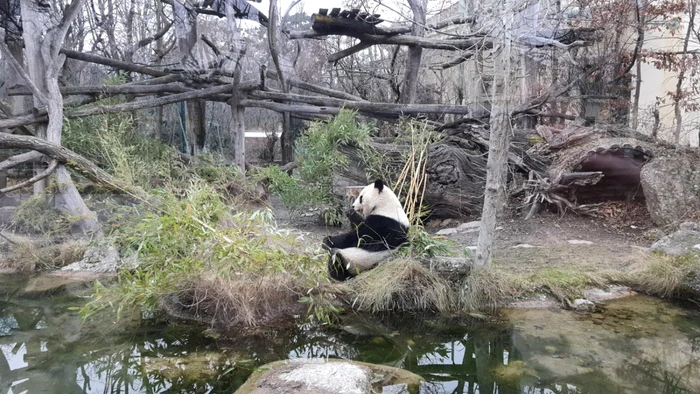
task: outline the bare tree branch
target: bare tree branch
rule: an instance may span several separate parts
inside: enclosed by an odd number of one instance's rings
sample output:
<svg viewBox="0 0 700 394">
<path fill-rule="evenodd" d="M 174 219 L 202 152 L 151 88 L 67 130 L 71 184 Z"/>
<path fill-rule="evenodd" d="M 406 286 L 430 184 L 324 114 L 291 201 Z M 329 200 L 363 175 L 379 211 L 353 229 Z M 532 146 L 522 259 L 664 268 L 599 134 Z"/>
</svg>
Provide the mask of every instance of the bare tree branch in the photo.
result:
<svg viewBox="0 0 700 394">
<path fill-rule="evenodd" d="M 342 34 L 333 32 L 329 33 L 313 31 L 289 32 L 289 39 L 319 38 L 334 35 L 350 36 L 373 45 L 393 45 L 418 46 L 427 49 L 460 50 L 466 50 L 491 49 L 493 46 L 493 41 L 484 39 L 432 39 L 423 37 L 405 36 L 401 35 L 395 36 L 388 36 L 364 34 Z"/>
<path fill-rule="evenodd" d="M 334 63 L 344 58 L 352 55 L 365 49 L 369 48 L 373 45 L 368 43 L 360 42 L 359 44 L 333 54 L 329 55 L 328 60 L 329 63 Z"/>
<path fill-rule="evenodd" d="M 348 101 L 340 99 L 275 92 L 265 91 L 252 91 L 249 96 L 265 99 L 272 99 L 278 101 L 298 102 L 319 105 L 319 107 L 289 105 L 290 112 L 301 112 L 313 114 L 336 114 L 340 106 L 366 113 L 395 117 L 410 114 L 470 114 L 475 109 L 465 106 L 438 104 L 398 104 L 356 101 Z M 280 105 L 269 105 L 277 103 L 269 103 L 248 99 L 241 104 L 248 107 L 261 107 L 276 110 L 286 108 Z"/>
<path fill-rule="evenodd" d="M 70 58 L 87 62 L 101 64 L 119 69 L 157 77 L 162 77 L 168 75 L 168 73 L 153 69 L 149 67 L 139 65 L 114 59 L 104 57 L 97 55 L 80 52 L 64 48 L 60 50 L 60 52 Z"/>
<path fill-rule="evenodd" d="M 152 37 L 148 37 L 141 40 L 136 44 L 136 48 L 138 49 L 144 47 L 157 40 L 163 37 L 170 29 L 173 25 L 173 22 L 169 22 L 163 26 L 163 28 L 154 35 Z"/>
<path fill-rule="evenodd" d="M 194 90 L 193 89 L 174 83 L 157 85 L 133 84 L 96 86 L 73 86 L 61 87 L 60 90 L 63 95 L 118 95 L 122 94 L 135 95 L 145 95 L 167 93 L 182 93 Z M 12 96 L 32 95 L 34 93 L 26 89 L 10 89 L 7 95 Z"/>
<path fill-rule="evenodd" d="M 0 171 L 4 171 L 15 167 L 23 164 L 32 163 L 38 161 L 43 157 L 42 153 L 34 151 L 19 154 L 11 157 L 0 163 Z"/>
<path fill-rule="evenodd" d="M 47 103 L 48 99 L 34 83 L 30 77 L 26 72 L 22 66 L 14 57 L 7 46 L 4 40 L 0 40 L 0 51 L 2 54 L 12 66 L 17 73 L 21 76 L 30 88 L 32 92 L 43 104 Z"/>
<path fill-rule="evenodd" d="M 297 79 L 289 77 L 291 78 L 286 79 L 290 86 L 309 91 L 322 94 L 332 97 L 334 97 L 354 101 L 367 101 L 362 98 L 351 94 L 336 90 L 301 81 Z M 277 80 L 277 74 L 269 69 L 266 73 L 266 77 Z"/>
<path fill-rule="evenodd" d="M 0 189 L 0 196 L 7 193 L 14 191 L 33 184 L 41 180 L 46 178 L 52 174 L 56 169 L 58 165 L 58 161 L 55 159 L 51 161 L 51 162 L 47 169 L 29 179 L 12 186 L 7 187 L 3 189 Z"/>
<path fill-rule="evenodd" d="M 447 69 L 458 65 L 464 62 L 473 57 L 474 53 L 472 52 L 468 52 L 459 55 L 452 59 L 444 63 L 437 65 L 431 66 L 430 69 L 437 70 L 443 69 Z"/>
</svg>

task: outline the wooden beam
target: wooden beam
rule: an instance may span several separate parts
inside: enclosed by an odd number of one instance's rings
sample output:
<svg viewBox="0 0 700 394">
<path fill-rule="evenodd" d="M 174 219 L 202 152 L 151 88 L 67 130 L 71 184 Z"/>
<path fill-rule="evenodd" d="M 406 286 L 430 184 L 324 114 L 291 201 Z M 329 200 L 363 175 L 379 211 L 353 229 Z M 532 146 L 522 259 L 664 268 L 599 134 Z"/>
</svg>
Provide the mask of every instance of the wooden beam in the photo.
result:
<svg viewBox="0 0 700 394">
<path fill-rule="evenodd" d="M 142 95 L 166 93 L 183 93 L 194 89 L 174 83 L 157 85 L 139 84 L 112 85 L 100 86 L 74 86 L 62 87 L 60 90 L 63 95 L 117 95 L 121 94 L 134 95 Z M 25 88 L 19 88 L 17 89 L 10 89 L 7 93 L 11 96 L 33 95 L 31 91 Z"/>
<path fill-rule="evenodd" d="M 349 100 L 356 101 L 366 101 L 360 97 L 347 93 L 313 84 L 305 82 L 289 77 L 287 79 L 287 83 L 294 87 L 312 92 L 326 95 L 332 97 Z M 268 70 L 265 75 L 269 78 L 277 80 L 277 75 L 274 71 Z"/>
<path fill-rule="evenodd" d="M 232 92 L 232 84 L 226 84 L 218 86 L 202 89 L 189 91 L 184 93 L 169 95 L 157 98 L 104 106 L 95 106 L 87 108 L 69 109 L 65 110 L 64 116 L 68 118 L 75 118 L 95 115 L 108 114 L 133 111 L 170 104 L 178 102 L 221 95 Z M 0 128 L 12 128 L 34 123 L 43 122 L 48 120 L 48 115 L 44 114 L 28 115 L 2 120 L 0 120 Z M 249 90 L 259 86 L 258 82 L 241 83 L 241 90 Z"/>
<path fill-rule="evenodd" d="M 151 67 L 142 66 L 120 60 L 108 58 L 97 55 L 85 53 L 64 48 L 60 50 L 60 53 L 64 54 L 66 57 L 77 60 L 104 65 L 127 71 L 158 77 L 166 76 L 168 73 L 150 68 Z"/>
<path fill-rule="evenodd" d="M 341 51 L 337 52 L 333 54 L 329 55 L 328 60 L 329 63 L 334 63 L 344 58 L 352 55 L 365 49 L 371 48 L 372 44 L 361 42 L 358 44 Z"/>
<path fill-rule="evenodd" d="M 321 106 L 318 108 L 335 107 L 345 107 L 349 109 L 357 110 L 364 113 L 394 116 L 422 114 L 468 114 L 472 112 L 472 108 L 465 106 L 438 104 L 400 104 L 386 103 L 349 101 L 340 99 L 317 96 L 310 96 L 294 94 L 287 94 L 279 92 L 261 91 L 251 91 L 248 95 L 261 99 L 267 99 L 279 101 L 306 103 Z M 321 113 L 326 113 L 324 109 Z"/>
</svg>

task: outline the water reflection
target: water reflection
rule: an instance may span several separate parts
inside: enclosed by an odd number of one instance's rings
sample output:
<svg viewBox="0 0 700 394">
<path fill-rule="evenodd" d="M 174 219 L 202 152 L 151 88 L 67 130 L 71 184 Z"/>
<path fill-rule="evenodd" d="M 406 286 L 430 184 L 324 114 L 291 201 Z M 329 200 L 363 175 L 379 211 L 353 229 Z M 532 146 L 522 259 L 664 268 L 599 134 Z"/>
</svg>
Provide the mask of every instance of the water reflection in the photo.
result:
<svg viewBox="0 0 700 394">
<path fill-rule="evenodd" d="M 625 301 L 616 309 L 612 305 L 603 316 L 580 315 L 559 311 L 515 311 L 508 314 L 509 323 L 484 321 L 411 317 L 386 319 L 349 316 L 341 330 L 327 331 L 303 325 L 294 330 L 280 330 L 229 341 L 208 339 L 199 328 L 174 324 L 155 326 L 151 324 L 137 330 L 117 330 L 108 322 L 93 322 L 82 326 L 76 312 L 68 308 L 82 305 L 90 285 L 65 286 L 39 293 L 27 293 L 25 279 L 0 280 L 0 321 L 0 393 L 196 393 L 231 392 L 241 385 L 256 366 L 284 358 L 342 358 L 401 367 L 423 376 L 427 381 L 421 388 L 422 393 L 689 393 L 700 391 L 700 324 L 698 316 L 652 299 Z M 630 312 L 626 303 L 643 305 L 642 310 Z"/>
</svg>

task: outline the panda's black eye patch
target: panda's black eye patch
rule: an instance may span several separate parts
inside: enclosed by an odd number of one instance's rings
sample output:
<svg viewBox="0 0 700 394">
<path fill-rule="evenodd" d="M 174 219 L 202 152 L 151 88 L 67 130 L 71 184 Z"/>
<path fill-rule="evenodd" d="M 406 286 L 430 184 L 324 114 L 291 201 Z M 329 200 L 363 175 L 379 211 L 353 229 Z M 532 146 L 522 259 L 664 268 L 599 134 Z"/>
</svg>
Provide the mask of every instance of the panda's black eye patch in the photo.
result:
<svg viewBox="0 0 700 394">
<path fill-rule="evenodd" d="M 363 202 L 363 196 L 360 196 L 360 201 L 359 199 L 361 205 Z"/>
</svg>

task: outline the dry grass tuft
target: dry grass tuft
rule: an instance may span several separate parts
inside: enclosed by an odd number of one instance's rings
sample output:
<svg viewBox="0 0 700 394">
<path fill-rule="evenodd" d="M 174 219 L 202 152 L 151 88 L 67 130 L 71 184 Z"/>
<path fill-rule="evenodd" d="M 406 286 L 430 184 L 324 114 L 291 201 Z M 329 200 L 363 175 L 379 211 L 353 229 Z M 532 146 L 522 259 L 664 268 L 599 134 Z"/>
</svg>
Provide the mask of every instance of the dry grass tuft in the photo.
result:
<svg viewBox="0 0 700 394">
<path fill-rule="evenodd" d="M 631 286 L 640 290 L 646 292 L 664 297 L 668 297 L 678 295 L 684 283 L 691 275 L 700 271 L 700 257 L 694 256 L 674 256 L 658 253 L 653 253 L 648 256 L 648 260 L 635 264 L 628 276 L 628 280 Z"/>
<path fill-rule="evenodd" d="M 352 280 L 339 285 L 340 290 L 349 297 L 353 309 L 373 312 L 390 311 L 432 310 L 445 311 L 450 309 L 450 297 L 451 291 L 448 283 L 415 260 L 403 258 L 390 261 Z"/>
<path fill-rule="evenodd" d="M 507 271 L 493 266 L 491 269 L 473 269 L 465 280 L 460 285 L 456 292 L 456 309 L 464 311 L 485 310 L 493 310 L 504 305 L 522 293 L 524 287 L 521 281 L 514 275 Z"/>
<path fill-rule="evenodd" d="M 207 322 L 213 326 L 228 329 L 239 326 L 253 327 L 283 320 L 298 312 L 302 305 L 297 301 L 302 289 L 297 289 L 292 279 L 282 274 L 253 278 L 244 277 L 231 279 L 226 279 L 212 276 L 195 280 L 190 283 L 190 288 L 181 292 L 179 297 L 188 313 L 193 314 L 198 321 Z"/>
<path fill-rule="evenodd" d="M 38 269 L 55 269 L 80 260 L 87 248 L 87 244 L 82 241 L 69 241 L 59 244 L 52 244 L 46 245 L 46 242 L 38 242 L 24 236 L 3 234 L 11 243 L 10 254 L 0 265 L 21 272 L 32 272 Z"/>
</svg>

